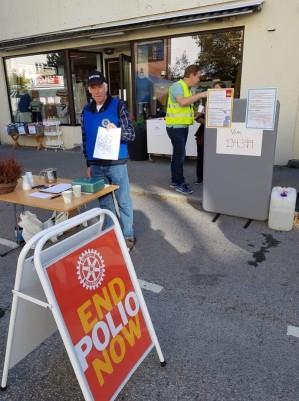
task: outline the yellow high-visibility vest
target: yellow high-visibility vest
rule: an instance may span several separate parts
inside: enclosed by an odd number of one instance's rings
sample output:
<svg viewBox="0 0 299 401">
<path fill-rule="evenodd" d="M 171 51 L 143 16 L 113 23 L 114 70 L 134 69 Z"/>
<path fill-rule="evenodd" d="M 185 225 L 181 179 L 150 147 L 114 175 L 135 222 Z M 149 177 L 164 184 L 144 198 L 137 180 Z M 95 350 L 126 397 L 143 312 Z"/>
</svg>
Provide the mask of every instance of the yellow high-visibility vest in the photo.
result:
<svg viewBox="0 0 299 401">
<path fill-rule="evenodd" d="M 186 106 L 182 107 L 177 102 L 173 102 L 169 93 L 167 106 L 166 117 L 166 125 L 170 126 L 173 125 L 192 125 L 194 122 L 194 116 L 193 105 Z M 183 91 L 183 96 L 186 97 L 193 96 L 188 86 L 183 79 L 178 81 L 182 85 Z"/>
</svg>

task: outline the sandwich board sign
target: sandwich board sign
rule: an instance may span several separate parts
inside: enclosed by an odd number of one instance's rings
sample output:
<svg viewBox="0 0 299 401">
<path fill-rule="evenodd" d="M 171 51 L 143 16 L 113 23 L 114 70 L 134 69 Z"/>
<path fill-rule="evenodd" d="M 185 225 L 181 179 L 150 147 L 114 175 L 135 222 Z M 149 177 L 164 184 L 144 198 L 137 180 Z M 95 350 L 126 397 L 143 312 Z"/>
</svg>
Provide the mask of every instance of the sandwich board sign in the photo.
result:
<svg viewBox="0 0 299 401">
<path fill-rule="evenodd" d="M 91 392 L 95 400 L 110 400 L 138 363 L 151 349 L 153 345 L 145 321 L 136 292 L 128 273 L 114 230 L 110 231 L 83 246 L 46 268 L 57 304 L 70 337 L 82 372 L 85 377 Z"/>
<path fill-rule="evenodd" d="M 37 242 L 34 255 L 34 264 L 47 300 L 71 362 L 85 399 L 89 401 L 105 401 L 114 400 L 134 372 L 154 346 L 157 350 L 161 365 L 165 363 L 130 257 L 117 220 L 110 212 L 99 209 L 93 209 L 93 214 L 89 211 L 49 229 Z M 71 245 L 67 238 L 68 248 L 56 255 L 52 253 L 51 258 L 44 258 L 43 247 L 49 238 L 92 218 L 92 216 L 108 214 L 114 222 L 114 227 L 101 232 L 102 222 L 94 223 L 98 231 L 96 235 L 87 235 L 92 229 L 95 234 L 95 227 L 88 227 L 77 234 Z M 1 387 L 6 384 L 5 376 Z M 13 355 L 13 346 L 10 351 Z M 4 371 L 3 376 L 8 373 Z M 9 332 L 9 336 L 14 334 Z"/>
</svg>

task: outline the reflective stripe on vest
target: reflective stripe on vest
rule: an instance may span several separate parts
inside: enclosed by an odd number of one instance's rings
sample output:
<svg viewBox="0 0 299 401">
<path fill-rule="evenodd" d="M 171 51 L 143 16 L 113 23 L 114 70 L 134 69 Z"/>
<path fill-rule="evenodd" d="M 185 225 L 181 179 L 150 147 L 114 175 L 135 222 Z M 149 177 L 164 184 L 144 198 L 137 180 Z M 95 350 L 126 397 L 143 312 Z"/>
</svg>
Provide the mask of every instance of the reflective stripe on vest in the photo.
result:
<svg viewBox="0 0 299 401">
<path fill-rule="evenodd" d="M 168 100 L 166 116 L 166 125 L 192 125 L 194 122 L 194 113 L 192 105 L 181 107 L 177 102 L 173 102 L 169 92 Z M 192 94 L 186 83 L 182 80 L 178 81 L 181 85 L 183 89 L 183 96 L 188 97 L 192 96 Z"/>
</svg>

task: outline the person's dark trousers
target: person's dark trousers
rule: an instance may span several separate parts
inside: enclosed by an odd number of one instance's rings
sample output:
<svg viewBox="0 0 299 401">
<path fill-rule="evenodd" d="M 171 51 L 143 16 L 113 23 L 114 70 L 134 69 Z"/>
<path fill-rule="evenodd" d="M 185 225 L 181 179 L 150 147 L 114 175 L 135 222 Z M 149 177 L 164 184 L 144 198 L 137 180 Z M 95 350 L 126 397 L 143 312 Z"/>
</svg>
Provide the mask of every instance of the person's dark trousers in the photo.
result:
<svg viewBox="0 0 299 401">
<path fill-rule="evenodd" d="M 197 163 L 196 167 L 197 183 L 199 183 L 203 181 L 203 169 L 204 149 L 204 124 L 200 124 L 200 125 L 195 135 L 197 146 Z"/>
<path fill-rule="evenodd" d="M 197 163 L 196 170 L 197 178 L 197 182 L 202 182 L 203 178 L 203 165 L 204 149 L 203 142 L 202 144 L 198 144 L 197 142 Z"/>
<path fill-rule="evenodd" d="M 32 112 L 32 122 L 42 122 L 42 116 L 41 112 Z"/>
<path fill-rule="evenodd" d="M 184 128 L 167 127 L 167 132 L 172 144 L 173 148 L 173 152 L 171 160 L 171 179 L 172 183 L 179 185 L 183 184 L 185 181 L 183 173 L 183 165 L 185 157 L 186 151 L 185 151 L 188 134 L 188 127 Z"/>
</svg>

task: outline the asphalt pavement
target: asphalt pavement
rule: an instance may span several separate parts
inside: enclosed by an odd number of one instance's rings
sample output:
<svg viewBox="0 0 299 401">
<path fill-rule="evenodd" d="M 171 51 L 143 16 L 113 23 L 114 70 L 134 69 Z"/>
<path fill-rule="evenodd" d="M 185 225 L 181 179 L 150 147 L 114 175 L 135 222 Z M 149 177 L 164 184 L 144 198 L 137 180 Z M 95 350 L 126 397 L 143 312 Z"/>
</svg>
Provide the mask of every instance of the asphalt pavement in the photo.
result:
<svg viewBox="0 0 299 401">
<path fill-rule="evenodd" d="M 169 188 L 169 158 L 154 157 L 153 161 L 129 161 L 129 169 L 134 207 L 137 242 L 131 256 L 138 278 L 163 287 L 160 293 L 142 290 L 163 352 L 167 361 L 167 367 L 160 367 L 158 356 L 154 349 L 136 371 L 116 400 L 129 401 L 298 401 L 299 338 L 290 334 L 299 332 L 298 290 L 299 268 L 299 229 L 296 225 L 291 232 L 274 231 L 268 228 L 267 222 L 254 221 L 245 229 L 246 219 L 222 215 L 213 223 L 214 215 L 203 211 L 201 205 L 202 185 L 194 185 L 194 194 L 186 197 Z M 60 337 L 57 332 L 11 370 L 8 379 L 8 389 L 0 394 L 0 401 L 83 401 L 83 397 Z M 57 167 L 59 176 L 69 178 L 85 175 L 85 163 L 80 151 L 38 151 L 30 148 L 14 149 L 8 146 L 0 146 L 0 156 L 14 154 L 23 163 L 25 170 L 37 173 L 46 167 Z M 0 307 L 6 312 L 0 320 L 0 376 L 2 372 L 18 251 L 15 250 L 0 259 Z M 292 186 L 299 190 L 299 168 L 274 167 L 273 185 Z M 11 224 L 13 212 L 12 205 L 0 203 L 0 236 L 13 240 L 14 234 Z M 195 180 L 195 160 L 187 160 L 185 168 L 186 180 L 192 184 Z M 48 218 L 49 212 L 35 211 L 42 220 Z M 97 201 L 88 206 L 97 207 Z M 2 244 L 0 251 L 6 250 Z"/>
</svg>

